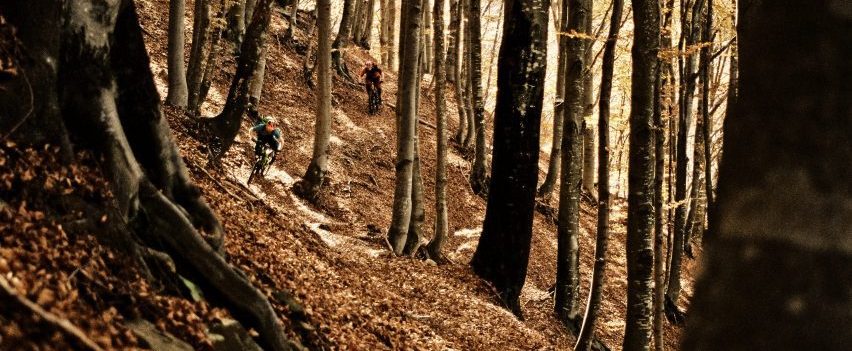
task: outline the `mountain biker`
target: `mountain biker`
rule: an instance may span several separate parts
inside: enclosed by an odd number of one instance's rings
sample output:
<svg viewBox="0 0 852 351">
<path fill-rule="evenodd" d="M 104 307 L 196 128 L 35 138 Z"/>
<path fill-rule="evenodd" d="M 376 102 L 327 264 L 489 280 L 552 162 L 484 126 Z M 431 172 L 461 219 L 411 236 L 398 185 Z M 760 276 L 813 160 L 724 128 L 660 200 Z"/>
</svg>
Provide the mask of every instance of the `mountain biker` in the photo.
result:
<svg viewBox="0 0 852 351">
<path fill-rule="evenodd" d="M 383 74 L 382 70 L 375 64 L 371 61 L 367 60 L 364 67 L 360 72 L 359 77 L 363 77 L 368 94 L 368 100 L 370 91 L 371 93 L 371 88 L 375 88 L 379 98 L 379 101 L 381 101 L 381 91 L 382 93 L 381 85 Z"/>
<path fill-rule="evenodd" d="M 263 146 L 267 145 L 275 151 L 280 151 L 282 147 L 281 138 L 281 133 L 274 118 L 270 116 L 259 118 L 257 111 L 249 110 L 249 115 L 260 121 L 260 123 L 255 125 L 252 130 L 257 135 L 257 141 L 255 147 L 255 155 L 261 155 L 263 151 Z"/>
</svg>

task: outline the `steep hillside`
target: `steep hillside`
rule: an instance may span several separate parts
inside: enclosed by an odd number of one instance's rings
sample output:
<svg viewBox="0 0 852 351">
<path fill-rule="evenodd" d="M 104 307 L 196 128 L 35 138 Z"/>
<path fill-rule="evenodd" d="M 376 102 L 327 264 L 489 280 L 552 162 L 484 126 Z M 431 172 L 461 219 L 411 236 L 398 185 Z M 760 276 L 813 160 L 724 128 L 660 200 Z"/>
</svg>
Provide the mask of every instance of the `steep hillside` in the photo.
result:
<svg viewBox="0 0 852 351">
<path fill-rule="evenodd" d="M 384 238 L 390 219 L 394 177 L 395 138 L 394 111 L 387 103 L 395 101 L 396 77 L 391 71 L 386 76 L 384 96 L 386 104 L 379 115 L 367 115 L 365 91 L 335 78 L 333 98 L 333 133 L 330 150 L 330 180 L 317 205 L 308 203 L 291 193 L 291 185 L 303 174 L 310 160 L 314 119 L 314 92 L 301 81 L 302 54 L 279 38 L 288 24 L 277 15 L 274 20 L 260 111 L 283 120 L 284 151 L 267 177 L 246 186 L 253 149 L 247 121 L 233 148 L 225 157 L 221 170 L 207 167 L 205 146 L 193 137 L 195 124 L 174 108 L 165 109 L 185 161 L 209 202 L 221 217 L 227 233 L 225 245 L 229 261 L 247 273 L 252 281 L 271 297 L 278 312 L 284 315 L 293 312 L 273 298 L 281 291 L 290 291 L 304 304 L 306 317 L 318 329 L 303 333 L 305 344 L 333 349 L 502 350 L 571 349 L 574 340 L 552 316 L 553 297 L 547 292 L 555 282 L 556 229 L 552 219 L 536 214 L 528 279 L 521 298 L 527 320 L 521 321 L 501 307 L 491 289 L 473 274 L 467 265 L 477 244 L 486 203 L 470 192 L 467 180 L 470 164 L 457 150 L 451 148 L 448 171 L 449 241 L 446 248 L 452 263 L 440 266 L 420 259 L 394 257 L 389 253 Z M 626 215 L 624 202 L 617 199 L 612 216 L 613 234 L 598 335 L 612 350 L 620 349 L 624 323 L 626 276 L 624 244 Z M 194 348 L 208 348 L 202 324 L 225 316 L 227 312 L 155 291 L 150 315 L 158 327 L 188 341 Z M 155 79 L 163 98 L 166 90 L 167 0 L 138 0 L 138 6 Z M 427 219 L 423 231 L 430 237 L 434 211 L 435 124 L 433 110 L 434 98 L 428 78 L 422 84 L 424 93 L 419 131 Z M 104 347 L 130 348 L 139 341 L 126 331 L 122 316 L 83 328 Z M 581 269 L 584 274 L 581 291 L 587 293 L 593 260 L 595 209 L 587 202 L 582 208 Z M 208 100 L 202 109 L 205 116 L 213 116 L 221 109 L 235 63 L 231 57 L 221 60 Z M 686 262 L 683 306 L 692 295 L 691 277 L 696 263 Z M 345 55 L 350 67 L 359 67 L 368 54 L 352 48 Z M 100 315 L 111 308 L 110 303 L 86 305 L 86 313 Z M 674 347 L 680 330 L 666 324 L 667 347 Z M 450 129 L 457 126 L 456 104 L 449 98 Z M 59 309 L 65 317 L 82 324 L 88 318 Z M 137 284 L 125 286 L 128 296 L 139 296 L 132 287 L 145 285 L 136 275 Z M 174 310 L 180 311 L 179 323 L 169 322 Z M 300 26 L 308 26 L 309 15 L 301 14 Z M 303 30 L 296 33 L 301 43 L 308 41 Z M 75 250 L 90 250 L 98 244 L 89 243 Z M 97 271 L 108 271 L 107 264 L 100 262 Z M 289 325 L 293 335 L 305 331 Z M 121 340 L 109 342 L 118 335 L 128 335 Z M 201 316 L 185 317 L 188 312 Z"/>
</svg>

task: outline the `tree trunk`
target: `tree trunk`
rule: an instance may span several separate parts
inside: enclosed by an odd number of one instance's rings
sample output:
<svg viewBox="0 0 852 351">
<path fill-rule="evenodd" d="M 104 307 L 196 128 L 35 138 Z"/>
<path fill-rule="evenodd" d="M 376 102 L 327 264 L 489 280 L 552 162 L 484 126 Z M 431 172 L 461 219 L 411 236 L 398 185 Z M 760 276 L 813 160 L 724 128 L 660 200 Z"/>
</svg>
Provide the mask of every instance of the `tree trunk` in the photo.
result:
<svg viewBox="0 0 852 351">
<path fill-rule="evenodd" d="M 582 176 L 583 190 L 589 195 L 594 196 L 595 192 L 595 155 L 594 151 L 595 149 L 594 127 L 588 123 L 584 122 L 583 129 L 583 161 Z M 586 95 L 586 88 L 592 89 L 592 85 L 587 85 L 584 89 L 584 95 Z M 583 109 L 587 111 L 591 109 Z"/>
<path fill-rule="evenodd" d="M 506 0 L 504 10 L 505 21 L 498 65 L 498 88 L 494 124 L 493 174 L 482 233 L 471 263 L 475 273 L 493 284 L 504 304 L 517 316 L 522 318 L 519 296 L 525 280 L 531 240 L 538 170 L 539 132 L 546 64 L 547 12 L 549 0 Z"/>
<path fill-rule="evenodd" d="M 583 151 L 582 186 L 586 193 L 595 197 L 595 152 L 594 128 L 591 124 L 595 101 L 593 81 L 594 75 L 593 71 L 594 57 L 592 52 L 593 40 L 584 40 L 583 106 Z M 590 14 L 586 17 L 583 32 L 589 35 L 597 35 L 592 30 L 592 12 L 593 6 L 590 2 L 589 9 Z"/>
<path fill-rule="evenodd" d="M 396 34 L 395 30 L 396 26 L 396 0 L 385 0 L 386 7 L 383 11 L 382 25 L 384 29 L 386 37 L 386 41 L 382 48 L 383 54 L 385 58 L 383 61 L 387 70 L 393 70 L 396 63 L 396 55 L 395 51 L 396 39 Z"/>
<path fill-rule="evenodd" d="M 464 91 L 463 105 L 466 110 L 465 114 L 467 118 L 467 128 L 463 144 L 463 148 L 466 154 L 470 151 L 475 139 L 476 127 L 473 105 L 471 74 L 472 66 L 470 58 L 471 52 L 470 36 L 466 33 L 464 37 L 465 41 L 464 51 L 462 63 L 464 66 Z"/>
<path fill-rule="evenodd" d="M 427 248 L 430 257 L 437 262 L 444 262 L 443 248 L 447 240 L 448 225 L 446 192 L 447 180 L 446 172 L 447 162 L 447 138 L 446 115 L 446 71 L 444 67 L 444 42 L 443 37 L 444 17 L 444 0 L 434 0 L 433 12 L 434 52 L 435 103 L 436 119 L 436 141 L 435 194 L 435 212 L 434 235 Z"/>
<path fill-rule="evenodd" d="M 567 62 L 567 36 L 560 34 L 558 37 L 558 47 L 556 91 L 553 112 L 553 124 L 550 157 L 546 177 L 542 184 L 538 190 L 538 196 L 544 198 L 548 198 L 552 192 L 558 178 L 561 164 L 561 156 L 565 101 L 565 73 Z M 569 0 L 561 0 L 560 5 L 560 15 L 559 32 L 566 34 L 569 30 L 567 21 L 568 7 Z"/>
<path fill-rule="evenodd" d="M 616 44 L 620 28 L 623 4 L 623 0 L 614 0 L 609 33 L 604 49 L 601 80 L 598 131 L 599 135 L 598 156 L 598 177 L 599 181 L 598 192 L 598 204 L 597 231 L 594 266 L 590 291 L 584 319 L 574 351 L 587 351 L 591 349 L 602 292 L 606 275 L 606 254 L 609 237 L 609 214 L 610 202 L 608 161 L 609 163 L 609 135 L 610 101 Z"/>
<path fill-rule="evenodd" d="M 414 142 L 411 202 L 412 204 L 408 231 L 403 250 L 403 255 L 412 256 L 419 250 L 423 239 L 422 227 L 425 220 L 425 212 L 423 188 L 420 159 L 419 126 L 417 119 L 419 119 L 419 113 L 421 90 L 420 82 L 422 81 L 422 65 L 419 63 L 413 67 L 416 72 L 415 85 L 415 103 L 416 115 L 413 142 Z M 421 6 L 425 6 L 429 1 L 421 0 Z M 418 55 L 418 60 L 423 60 L 423 56 L 422 52 Z M 428 23 L 421 22 L 421 26 L 428 26 Z M 422 50 L 423 48 L 422 42 L 417 46 Z M 421 41 L 424 36 L 420 35 Z"/>
<path fill-rule="evenodd" d="M 403 13 L 400 28 L 400 78 L 398 82 L 397 129 L 396 183 L 395 188 L 391 222 L 388 234 L 388 241 L 395 255 L 402 255 L 408 235 L 413 207 L 412 198 L 414 174 L 416 126 L 418 117 L 417 102 L 418 69 L 417 68 L 420 48 L 419 44 L 422 17 L 421 13 L 422 7 L 421 0 L 403 0 Z"/>
<path fill-rule="evenodd" d="M 627 238 L 627 306 L 625 334 L 623 347 L 625 351 L 648 350 L 650 345 L 652 304 L 654 207 L 653 208 L 655 159 L 654 149 L 653 92 L 658 70 L 658 56 L 660 37 L 659 3 L 655 0 L 633 2 L 635 31 L 632 52 L 631 101 L 630 126 Z"/>
<path fill-rule="evenodd" d="M 699 132 L 703 133 L 704 140 L 705 176 L 705 191 L 706 197 L 705 204 L 706 209 L 711 209 L 714 201 L 713 197 L 712 174 L 712 157 L 711 146 L 713 143 L 711 132 L 713 128 L 712 116 L 713 112 L 710 108 L 710 73 L 712 69 L 712 64 L 711 51 L 713 39 L 712 29 L 713 23 L 713 1 L 708 1 L 706 18 L 703 31 L 703 41 L 711 44 L 702 48 L 701 56 L 702 62 L 702 88 L 703 92 L 702 97 L 702 117 L 704 124 L 704 128 Z M 702 215 L 700 223 L 704 223 L 704 218 Z"/>
<path fill-rule="evenodd" d="M 295 30 L 298 22 L 298 14 L 299 0 L 293 0 L 287 30 L 285 34 L 285 39 L 291 42 L 294 38 Z"/>
<path fill-rule="evenodd" d="M 583 146 L 582 138 L 583 88 L 583 74 L 586 65 L 584 52 L 585 48 L 584 39 L 570 36 L 567 40 L 565 91 L 566 101 L 562 141 L 561 173 L 557 238 L 558 243 L 557 256 L 557 270 L 555 298 L 555 312 L 558 318 L 574 335 L 578 334 L 581 320 L 579 314 L 579 249 L 578 238 L 579 234 L 580 200 L 582 178 Z M 591 0 L 569 0 L 569 11 L 566 17 L 568 24 L 568 31 L 582 32 L 586 22 L 586 17 L 591 15 Z"/>
<path fill-rule="evenodd" d="M 197 117 L 199 109 L 203 101 L 200 97 L 204 64 L 204 46 L 207 40 L 207 35 L 210 25 L 210 0 L 196 0 L 195 3 L 193 29 L 192 41 L 186 81 L 188 85 L 188 110 L 191 116 Z"/>
<path fill-rule="evenodd" d="M 270 24 L 273 0 L 260 0 L 255 9 L 256 13 L 254 19 L 249 26 L 245 40 L 242 45 L 241 54 L 239 58 L 238 67 L 230 86 L 229 93 L 222 112 L 216 117 L 210 120 L 210 129 L 212 133 L 213 141 L 211 159 L 214 163 L 218 163 L 233 143 L 234 139 L 238 133 L 245 113 L 249 97 L 250 84 L 260 60 L 261 52 L 265 44 L 268 35 L 266 31 Z"/>
<path fill-rule="evenodd" d="M 703 220 L 699 215 L 703 193 L 702 178 L 705 166 L 704 149 L 705 140 L 702 131 L 704 124 L 703 118 L 696 118 L 693 153 L 693 168 L 692 172 L 689 202 L 690 204 L 684 231 L 683 248 L 688 257 L 693 257 L 691 246 L 692 236 L 691 234 L 696 226 L 700 227 Z M 703 115 L 703 105 L 699 105 L 699 115 Z"/>
<path fill-rule="evenodd" d="M 372 29 L 374 25 L 375 5 L 375 0 L 367 0 L 367 7 L 366 22 L 363 30 L 362 30 L 360 38 L 358 42 L 359 46 L 366 50 L 370 50 L 371 45 Z"/>
<path fill-rule="evenodd" d="M 379 25 L 379 29 L 380 53 L 380 57 L 382 64 L 388 70 L 392 69 L 389 60 L 389 36 L 387 22 L 388 22 L 389 10 L 391 0 L 380 0 L 380 7 L 381 17 Z"/>
<path fill-rule="evenodd" d="M 352 28 L 350 34 L 349 42 L 357 44 L 360 37 L 360 33 L 365 19 L 365 12 L 366 8 L 365 4 L 366 0 L 353 0 L 352 24 Z"/>
<path fill-rule="evenodd" d="M 317 70 L 318 84 L 316 96 L 316 103 L 317 107 L 312 159 L 302 180 L 297 183 L 294 189 L 300 196 L 312 200 L 316 198 L 323 185 L 328 169 L 328 147 L 330 136 L 332 119 L 331 114 L 331 48 L 330 39 L 331 27 L 330 0 L 321 0 L 317 5 L 317 24 L 318 28 L 317 61 L 318 66 Z"/>
<path fill-rule="evenodd" d="M 655 190 L 654 197 L 655 219 L 654 242 L 654 288 L 653 311 L 653 325 L 654 351 L 664 351 L 663 316 L 664 295 L 665 287 L 665 267 L 666 260 L 664 240 L 664 207 L 665 165 L 666 119 L 671 129 L 673 118 L 671 104 L 673 96 L 671 59 L 666 57 L 660 59 L 654 98 L 654 120 L 656 128 L 655 153 Z M 674 0 L 667 0 L 662 9 L 663 30 L 661 37 L 661 51 L 671 49 L 671 25 L 673 17 L 671 13 L 674 8 Z M 669 174 L 669 191 L 671 188 L 671 168 Z M 669 194 L 669 201 L 671 201 L 671 194 Z"/>
<path fill-rule="evenodd" d="M 432 52 L 432 46 L 433 42 L 432 35 L 432 31 L 428 26 L 424 28 L 423 34 L 424 42 L 424 47 L 422 53 L 424 57 L 422 64 L 423 69 L 422 73 L 427 74 L 431 74 L 432 72 L 431 67 L 433 63 Z M 424 5 L 424 23 L 432 23 L 432 12 L 429 6 L 429 1 L 425 0 L 426 2 Z M 433 79 L 434 82 L 434 76 Z"/>
<path fill-rule="evenodd" d="M 692 121 L 692 103 L 695 86 L 695 55 L 689 55 L 681 66 L 681 74 L 680 111 L 678 127 L 675 197 L 676 202 L 674 239 L 672 245 L 672 256 L 665 299 L 672 303 L 666 303 L 666 313 L 674 323 L 680 323 L 681 316 L 677 308 L 677 304 L 681 291 L 680 275 L 688 213 L 686 193 L 687 169 L 689 160 L 687 154 L 688 134 Z M 697 32 L 694 28 L 705 0 L 695 0 L 692 7 L 691 20 L 684 9 L 681 16 L 682 26 L 681 50 L 694 45 L 698 41 Z"/>
<path fill-rule="evenodd" d="M 249 94 L 249 100 L 255 107 L 259 106 L 262 95 L 262 91 L 265 74 L 265 72 L 267 57 L 269 51 L 268 46 L 264 46 L 262 49 L 253 77 L 250 83 Z"/>
<path fill-rule="evenodd" d="M 245 14 L 246 0 L 234 0 L 234 1 L 229 11 L 229 24 L 228 37 L 234 44 L 235 52 L 238 56 L 241 48 L 244 35 L 245 37 L 247 23 L 250 23 L 251 19 L 246 19 Z"/>
<path fill-rule="evenodd" d="M 468 34 L 470 37 L 470 63 L 471 67 L 470 74 L 471 84 L 472 88 L 471 93 L 473 112 L 473 118 L 475 130 L 475 137 L 474 158 L 471 170 L 470 179 L 471 188 L 476 193 L 480 195 L 484 195 L 488 193 L 488 176 L 486 167 L 486 147 L 484 109 L 481 78 L 482 74 L 481 61 L 481 9 L 480 0 L 469 0 Z"/>
<path fill-rule="evenodd" d="M 447 82 L 452 83 L 456 83 L 457 81 L 459 68 L 459 55 L 461 43 L 460 37 L 461 35 L 460 28 L 462 15 L 461 14 L 461 0 L 450 0 L 450 9 L 449 7 L 450 20 L 448 26 L 447 46 L 446 69 Z"/>
<path fill-rule="evenodd" d="M 197 103 L 191 106 L 191 112 L 193 116 L 198 116 L 200 107 L 206 99 L 211 83 L 214 74 L 213 70 L 218 67 L 216 60 L 219 54 L 221 48 L 220 41 L 224 27 L 224 20 L 226 15 L 225 10 L 225 0 L 220 1 L 220 13 L 218 17 L 222 19 L 221 23 L 217 24 L 213 29 L 213 33 L 207 53 L 207 58 L 204 64 L 204 71 L 201 77 L 200 90 L 198 93 Z"/>
<path fill-rule="evenodd" d="M 185 5 L 185 0 L 170 0 L 169 14 L 168 55 L 168 80 L 169 84 L 166 100 L 166 104 L 179 107 L 186 107 L 187 103 L 188 95 L 186 76 L 186 72 L 184 64 L 184 37 L 185 27 L 184 23 Z"/>
<path fill-rule="evenodd" d="M 848 326 L 852 324 L 852 301 L 849 290 L 852 279 L 852 244 L 850 240 L 852 189 L 852 127 L 850 123 L 849 77 L 852 72 L 852 52 L 842 49 L 852 47 L 851 26 L 848 8 L 831 1 L 778 2 L 745 0 L 739 6 L 740 73 L 739 98 L 725 126 L 724 158 L 721 166 L 716 207 L 711 213 L 710 233 L 705 269 L 698 281 L 682 346 L 682 350 L 847 350 L 852 341 Z"/>
<path fill-rule="evenodd" d="M 348 69 L 342 59 L 342 49 L 348 45 L 352 27 L 354 7 L 357 0 L 344 0 L 343 12 L 337 35 L 331 47 L 332 49 L 332 65 L 336 72 L 347 80 L 351 81 L 353 80 L 349 74 Z"/>
<path fill-rule="evenodd" d="M 251 23 L 252 19 L 256 5 L 258 0 L 245 0 L 245 14 L 244 18 L 246 23 Z"/>
</svg>

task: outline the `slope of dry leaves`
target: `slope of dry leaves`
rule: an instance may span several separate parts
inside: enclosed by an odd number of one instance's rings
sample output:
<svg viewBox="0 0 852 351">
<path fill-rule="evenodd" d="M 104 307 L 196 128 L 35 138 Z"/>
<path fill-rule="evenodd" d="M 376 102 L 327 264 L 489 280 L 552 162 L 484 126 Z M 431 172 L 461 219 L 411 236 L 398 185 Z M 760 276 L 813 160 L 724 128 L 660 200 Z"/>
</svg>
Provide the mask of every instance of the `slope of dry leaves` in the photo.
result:
<svg viewBox="0 0 852 351">
<path fill-rule="evenodd" d="M 310 204 L 291 194 L 290 187 L 303 173 L 310 160 L 313 131 L 314 93 L 301 81 L 302 47 L 288 45 L 282 38 L 286 24 L 278 15 L 273 24 L 261 112 L 283 119 L 284 151 L 268 177 L 246 186 L 252 153 L 251 136 L 243 132 L 219 169 L 207 167 L 205 146 L 193 138 L 195 125 L 174 108 L 165 109 L 189 171 L 225 224 L 228 261 L 243 270 L 271 299 L 276 310 L 284 317 L 289 310 L 273 298 L 278 291 L 289 291 L 304 304 L 308 321 L 317 329 L 303 341 L 309 346 L 356 350 L 564 350 L 573 347 L 573 339 L 552 316 L 553 297 L 546 292 L 555 282 L 556 237 L 553 221 L 537 213 L 527 283 L 521 296 L 527 320 L 519 321 L 499 305 L 491 289 L 474 275 L 467 265 L 477 243 L 485 208 L 483 200 L 471 193 L 466 179 L 471 165 L 455 149 L 449 154 L 448 196 L 451 231 L 447 251 L 451 264 L 439 266 L 427 260 L 391 257 L 384 242 L 393 194 L 395 133 L 393 108 L 386 106 L 378 116 L 366 115 L 366 94 L 357 87 L 335 79 L 329 182 L 317 204 Z M 42 159 L 53 154 L 45 151 L 22 151 L 7 146 L 1 155 L 6 161 L 10 152 L 19 153 L 18 161 L 0 164 L 1 185 L 4 204 L 1 211 L 0 273 L 18 280 L 17 290 L 82 328 L 93 340 L 108 349 L 139 348 L 139 343 L 123 325 L 126 320 L 142 317 L 202 350 L 210 347 L 203 335 L 205 325 L 228 314 L 178 293 L 152 289 L 121 253 L 101 244 L 89 233 L 70 234 L 56 224 L 61 216 L 74 216 L 49 206 L 26 203 L 33 194 L 17 194 L 14 185 L 30 181 L 48 182 L 31 174 L 56 174 L 57 191 L 84 191 L 80 196 L 91 202 L 104 201 L 106 188 L 89 160 L 74 171 L 54 168 Z M 618 199 L 614 207 L 612 241 L 598 335 L 611 349 L 618 350 L 623 335 L 626 281 L 624 246 L 625 204 Z M 24 313 L 0 309 L 0 349 L 68 349 L 68 339 Z M 162 96 L 166 88 L 167 0 L 137 0 L 155 77 Z M 435 157 L 434 100 L 426 77 L 422 102 L 421 155 L 427 218 L 423 231 L 431 237 Z M 581 246 L 582 291 L 588 291 L 593 256 L 595 209 L 586 202 L 583 207 Z M 211 116 L 220 110 L 233 70 L 223 69 L 218 72 L 203 114 Z M 354 48 L 345 52 L 351 69 L 359 67 L 369 54 Z M 395 102 L 396 76 L 387 72 L 384 97 L 386 102 Z M 694 262 L 687 262 L 685 276 L 687 280 L 682 303 L 688 303 Z M 667 345 L 673 348 L 679 329 L 666 324 Z M 456 128 L 456 109 L 450 98 L 450 128 Z M 220 67 L 235 67 L 233 58 L 222 58 Z M 34 198 L 53 196 L 50 189 Z M 310 39 L 297 31 L 301 44 Z M 78 219 L 101 218 L 87 213 Z M 39 216 L 32 211 L 49 211 Z"/>
</svg>

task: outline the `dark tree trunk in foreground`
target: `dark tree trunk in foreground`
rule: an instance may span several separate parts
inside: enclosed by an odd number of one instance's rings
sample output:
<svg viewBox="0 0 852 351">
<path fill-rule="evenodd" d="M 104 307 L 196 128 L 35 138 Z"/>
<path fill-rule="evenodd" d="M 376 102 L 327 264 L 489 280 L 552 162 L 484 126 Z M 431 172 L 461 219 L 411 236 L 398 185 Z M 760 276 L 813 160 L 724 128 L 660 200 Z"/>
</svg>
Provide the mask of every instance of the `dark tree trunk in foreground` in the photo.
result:
<svg viewBox="0 0 852 351">
<path fill-rule="evenodd" d="M 633 2 L 635 34 L 632 50 L 632 59 L 629 164 L 629 182 L 627 232 L 627 306 L 625 334 L 623 347 L 625 351 L 648 350 L 650 345 L 653 285 L 653 248 L 654 214 L 653 201 L 654 189 L 655 155 L 653 111 L 654 87 L 657 75 L 660 34 L 659 4 L 657 0 L 638 0 Z"/>
<path fill-rule="evenodd" d="M 614 0 L 609 33 L 605 45 L 602 64 L 602 73 L 600 94 L 598 131 L 599 135 L 598 156 L 598 203 L 597 232 L 595 252 L 595 261 L 590 291 L 584 319 L 574 351 L 586 351 L 591 349 L 602 292 L 605 278 L 606 258 L 609 236 L 609 210 L 610 204 L 609 181 L 609 133 L 610 101 L 614 68 L 615 50 L 620 27 L 623 5 L 623 0 Z"/>
<path fill-rule="evenodd" d="M 553 121 L 551 147 L 548 163 L 548 167 L 545 179 L 542 183 L 538 190 L 538 196 L 542 198 L 549 198 L 560 175 L 562 142 L 565 102 L 565 73 L 567 61 L 567 43 L 568 37 L 565 35 L 558 35 L 558 42 L 556 92 L 553 113 Z M 563 33 L 567 33 L 569 29 L 567 19 L 569 0 L 560 0 L 560 16 L 559 31 Z"/>
<path fill-rule="evenodd" d="M 443 248 L 447 240 L 448 227 L 446 189 L 447 183 L 446 169 L 447 165 L 447 137 L 446 114 L 446 70 L 444 66 L 444 42 L 443 37 L 444 17 L 444 0 L 434 0 L 433 15 L 434 49 L 435 105 L 437 131 L 436 135 L 437 155 L 435 175 L 435 213 L 434 236 L 427 247 L 430 257 L 437 262 L 443 262 Z"/>
<path fill-rule="evenodd" d="M 852 102 L 849 98 L 852 55 L 852 20 L 848 7 L 836 1 L 805 1 L 783 2 L 741 0 L 739 8 L 740 80 L 738 101 L 725 126 L 724 156 L 721 166 L 716 211 L 711 212 L 710 228 L 712 241 L 708 243 L 705 269 L 697 284 L 682 348 L 686 350 L 848 350 L 852 342 L 852 295 L 849 290 L 852 279 L 852 208 L 852 108 Z"/>
<path fill-rule="evenodd" d="M 484 106 L 482 89 L 481 58 L 481 7 L 480 0 L 469 0 L 468 32 L 466 33 L 470 38 L 470 72 L 471 94 L 474 124 L 470 126 L 475 128 L 474 153 L 474 159 L 471 167 L 470 182 L 472 190 L 477 194 L 484 195 L 488 193 L 488 178 L 486 162 L 485 127 Z"/>
<path fill-rule="evenodd" d="M 318 83 L 316 95 L 316 104 L 317 108 L 315 120 L 315 129 L 312 159 L 302 180 L 294 185 L 294 190 L 303 197 L 309 199 L 315 199 L 323 185 L 327 173 L 328 163 L 328 147 L 331 129 L 331 94 L 332 90 L 331 83 L 331 45 L 329 35 L 331 31 L 331 5 L 330 0 L 320 0 L 317 4 L 317 20 L 318 32 L 317 71 Z"/>
<path fill-rule="evenodd" d="M 397 148 L 394 198 L 391 223 L 388 234 L 388 241 L 393 252 L 397 255 L 402 255 L 408 238 L 413 208 L 412 196 L 414 189 L 415 148 L 416 128 L 418 116 L 417 100 L 419 79 L 418 74 L 419 47 L 422 13 L 422 0 L 403 0 L 403 11 L 400 29 L 400 60 L 398 88 L 397 121 Z"/>
<path fill-rule="evenodd" d="M 562 143 L 561 172 L 557 237 L 558 241 L 555 301 L 555 312 L 558 319 L 576 335 L 579 331 L 581 319 L 579 308 L 579 235 L 580 201 L 582 178 L 583 146 L 582 136 L 583 90 L 583 73 L 586 67 L 585 56 L 585 39 L 578 37 L 569 37 L 567 41 L 565 91 L 565 104 Z M 587 16 L 591 16 L 591 0 L 570 0 L 567 18 L 569 31 L 583 32 Z"/>
<path fill-rule="evenodd" d="M 213 141 L 211 160 L 217 164 L 229 149 L 240 129 L 249 99 L 250 85 L 257 67 L 268 35 L 266 30 L 270 24 L 273 0 L 260 0 L 255 9 L 256 13 L 249 27 L 241 49 L 237 70 L 232 81 L 223 111 L 216 117 L 209 122 L 212 133 Z"/>
<path fill-rule="evenodd" d="M 169 13 L 168 58 L 168 91 L 165 103 L 173 106 L 184 107 L 187 105 L 188 92 L 187 88 L 186 73 L 184 63 L 184 36 L 185 26 L 184 22 L 185 6 L 185 0 L 170 0 Z"/>
<path fill-rule="evenodd" d="M 549 0 L 506 0 L 504 10 L 505 19 L 499 58 L 497 83 L 498 87 L 494 137 L 493 170 L 482 234 L 471 264 L 477 275 L 494 284 L 503 303 L 517 316 L 522 317 L 519 296 L 525 280 L 529 255 L 538 171 L 539 133 L 546 63 L 547 13 Z"/>
<path fill-rule="evenodd" d="M 69 146 L 61 141 L 71 135 L 80 142 L 75 147 L 91 149 L 102 159 L 101 167 L 114 196 L 106 206 L 115 206 L 119 217 L 116 222 L 127 223 L 122 232 L 133 232 L 140 245 L 156 245 L 173 259 L 179 273 L 199 284 L 210 302 L 226 308 L 248 328 L 254 328 L 259 334 L 259 343 L 268 350 L 291 350 L 298 347 L 290 342 L 268 299 L 246 279 L 244 274 L 228 264 L 215 250 L 222 241 L 223 229 L 216 216 L 201 197 L 199 189 L 192 183 L 163 116 L 135 8 L 132 2 L 70 1 L 60 6 L 35 0 L 0 4 L 0 11 L 18 30 L 28 55 L 35 57 L 55 57 L 53 72 L 41 70 L 43 79 L 30 81 L 37 86 L 46 84 L 58 95 L 58 99 L 37 100 L 50 104 L 58 103 L 58 110 L 37 110 L 60 112 L 37 116 L 36 120 L 45 125 L 69 128 L 43 139 L 20 140 L 23 145 L 32 142 Z M 38 18 L 41 24 L 27 25 L 30 18 Z M 203 239 L 201 232 L 209 234 L 210 244 Z"/>
</svg>

